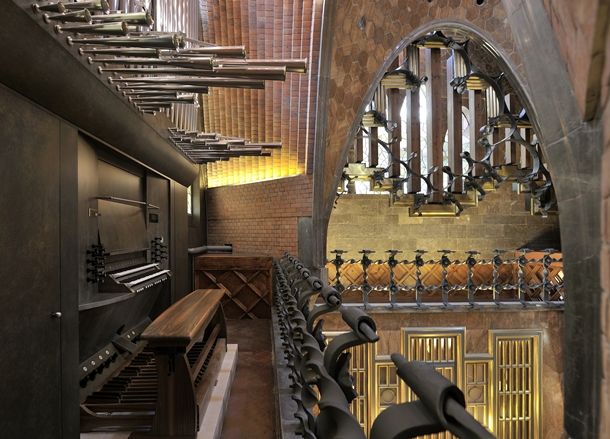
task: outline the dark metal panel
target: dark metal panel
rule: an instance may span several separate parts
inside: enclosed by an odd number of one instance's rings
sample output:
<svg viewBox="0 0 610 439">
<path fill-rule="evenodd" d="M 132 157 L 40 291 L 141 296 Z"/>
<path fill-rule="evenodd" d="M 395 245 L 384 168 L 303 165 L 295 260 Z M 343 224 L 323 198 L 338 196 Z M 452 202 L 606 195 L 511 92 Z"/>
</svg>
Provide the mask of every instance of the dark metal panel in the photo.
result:
<svg viewBox="0 0 610 439">
<path fill-rule="evenodd" d="M 171 263 L 173 290 L 172 298 L 174 302 L 184 296 L 190 291 L 189 274 L 190 267 L 188 263 L 188 226 L 187 203 L 187 188 L 172 180 L 172 202 L 171 200 L 172 211 L 171 226 L 172 230 L 170 259 Z"/>
<path fill-rule="evenodd" d="M 11 0 L 3 3 L 0 19 L 0 45 L 3 55 L 3 61 L 0 65 L 0 81 L 94 136 L 104 141 L 135 159 L 183 184 L 188 184 L 196 177 L 197 167 L 168 143 L 163 118 L 143 117 L 108 84 L 98 79 L 94 67 L 77 58 L 76 48 L 71 48 L 64 43 L 65 35 L 55 36 L 41 26 L 46 26 L 39 16 L 32 17 L 31 0 Z"/>
<path fill-rule="evenodd" d="M 79 280 L 78 271 L 80 259 L 79 246 L 80 226 L 78 222 L 78 132 L 74 127 L 62 122 L 60 126 L 60 193 L 61 279 L 61 375 L 62 439 L 79 438 L 79 419 L 78 400 L 79 396 L 78 375 L 78 326 Z"/>
<path fill-rule="evenodd" d="M 169 250 L 170 243 L 170 181 L 166 179 L 149 173 L 146 178 L 147 202 L 158 206 L 160 210 L 150 211 L 149 214 L 157 214 L 157 223 L 151 222 L 149 217 L 148 228 L 149 241 L 156 237 L 162 237 Z M 171 301 L 171 288 L 172 282 L 164 282 L 158 299 L 151 314 L 151 318 L 156 316 L 170 305 Z M 169 259 L 161 261 L 161 269 L 170 269 Z"/>
<path fill-rule="evenodd" d="M 0 323 L 3 347 L 0 357 L 0 429 L 4 438 L 61 438 L 61 415 L 60 319 L 50 317 L 60 309 L 60 121 L 0 85 L 0 138 L 2 145 L 0 149 L 0 198 L 2 205 L 0 211 L 0 293 L 2 304 Z"/>
<path fill-rule="evenodd" d="M 144 201 L 145 192 L 144 188 L 143 169 L 136 169 L 132 172 L 120 168 L 114 164 L 107 163 L 106 161 L 100 160 L 98 164 L 99 182 L 98 192 L 97 196 L 111 196 L 140 201 Z M 98 152 L 98 157 L 101 155 Z"/>
<path fill-rule="evenodd" d="M 191 188 L 192 196 L 192 215 L 189 216 L 189 222 L 188 239 L 189 247 L 196 247 L 202 245 L 203 241 L 202 224 L 202 214 L 205 210 L 202 203 L 202 192 L 200 188 L 200 182 L 203 177 L 201 175 L 203 171 L 200 169 L 199 174 L 195 180 L 191 183 L 192 189 Z"/>
<path fill-rule="evenodd" d="M 84 136 L 78 136 L 78 207 L 79 265 L 78 272 L 80 303 L 88 303 L 97 292 L 97 284 L 89 282 L 87 282 L 87 258 L 84 256 L 92 244 L 97 244 L 98 240 L 98 232 L 97 217 L 89 215 L 89 209 L 97 209 L 97 200 L 94 198 L 100 193 L 98 187 L 98 158 L 94 148 Z"/>
</svg>

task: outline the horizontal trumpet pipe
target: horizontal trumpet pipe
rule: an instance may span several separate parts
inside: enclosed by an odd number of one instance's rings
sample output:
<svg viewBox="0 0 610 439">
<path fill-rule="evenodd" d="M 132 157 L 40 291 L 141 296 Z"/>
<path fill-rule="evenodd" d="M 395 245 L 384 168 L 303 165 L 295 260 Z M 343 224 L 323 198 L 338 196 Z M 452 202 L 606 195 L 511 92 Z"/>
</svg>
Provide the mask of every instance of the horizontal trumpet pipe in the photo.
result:
<svg viewBox="0 0 610 439">
<path fill-rule="evenodd" d="M 151 101 L 146 100 L 144 101 L 136 100 L 130 101 L 136 105 L 147 105 L 166 104 L 170 104 L 177 103 L 189 105 L 193 105 L 197 102 L 193 99 L 188 100 L 180 99 L 169 99 L 165 100 L 161 100 Z"/>
<path fill-rule="evenodd" d="M 126 96 L 172 96 L 177 97 L 177 92 L 175 91 L 159 91 L 153 90 L 151 91 L 125 91 L 122 93 Z"/>
<path fill-rule="evenodd" d="M 307 73 L 307 59 L 250 59 L 242 60 L 218 58 L 214 61 L 216 66 L 224 68 L 232 67 L 249 66 L 281 67 L 285 66 L 287 72 L 303 73 Z"/>
<path fill-rule="evenodd" d="M 168 100 L 173 99 L 179 101 L 183 101 L 185 102 L 192 101 L 196 98 L 196 94 L 191 94 L 182 96 L 178 96 L 176 92 L 172 95 L 168 95 L 164 96 L 163 95 L 143 96 L 138 96 L 130 97 L 130 100 L 135 101 L 147 101 L 164 100 Z"/>
<path fill-rule="evenodd" d="M 197 93 L 208 94 L 208 87 L 195 86 L 191 85 L 169 84 L 164 85 L 158 84 L 145 84 L 147 85 L 131 86 L 126 85 L 122 86 L 117 85 L 117 90 L 120 91 L 145 91 L 149 90 L 162 91 L 170 91 L 190 93 Z"/>
<path fill-rule="evenodd" d="M 148 74 L 153 75 L 158 74 L 188 76 L 217 76 L 233 78 L 244 78 L 262 80 L 285 80 L 286 75 L 286 71 L 284 67 L 279 68 L 275 67 L 271 68 L 222 69 L 208 70 L 196 69 L 177 67 L 160 67 L 156 68 L 136 67 L 131 68 L 127 67 L 103 67 L 99 66 L 97 70 L 101 73 L 120 73 L 124 75 L 135 75 Z"/>
<path fill-rule="evenodd" d="M 110 83 L 123 83 L 127 84 L 125 88 L 138 88 L 147 89 L 143 86 L 152 85 L 170 85 L 172 84 L 194 86 L 217 87 L 228 87 L 264 89 L 264 82 L 260 80 L 255 80 L 236 78 L 218 78 L 214 77 L 204 78 L 195 78 L 187 77 L 183 78 L 165 77 L 139 77 L 137 78 L 108 78 Z"/>
<path fill-rule="evenodd" d="M 258 142 L 256 143 L 248 144 L 248 146 L 257 146 L 266 149 L 281 149 L 282 147 L 282 143 L 280 142 Z"/>
<path fill-rule="evenodd" d="M 100 10 L 106 12 L 111 8 L 107 0 L 91 0 L 93 1 L 67 3 L 62 1 L 40 5 L 37 3 L 32 4 L 32 8 L 34 12 L 44 11 L 49 12 L 62 13 L 68 10 L 81 10 L 85 9 L 94 10 Z"/>
<path fill-rule="evenodd" d="M 167 59 L 119 57 L 115 58 L 107 57 L 90 57 L 88 61 L 91 63 L 118 64 L 127 65 L 159 65 L 170 66 L 174 65 L 180 67 L 206 69 L 212 70 L 212 58 L 175 58 Z"/>
<path fill-rule="evenodd" d="M 126 22 L 130 24 L 137 24 L 151 27 L 154 23 L 152 16 L 149 11 L 144 11 L 142 12 L 122 13 L 93 15 L 92 20 L 95 22 L 105 22 L 122 21 Z"/>
<path fill-rule="evenodd" d="M 102 48 L 88 47 L 80 47 L 78 50 L 81 55 L 87 54 L 96 55 L 110 55 L 130 57 L 151 57 L 156 58 L 159 54 L 159 49 L 151 48 Z"/>
<path fill-rule="evenodd" d="M 203 47 L 191 47 L 179 50 L 181 54 L 189 54 L 210 55 L 222 57 L 233 58 L 246 58 L 246 52 L 244 46 L 205 46 Z"/>
<path fill-rule="evenodd" d="M 169 129 L 168 130 L 172 136 L 184 138 L 203 139 L 213 138 L 217 138 L 220 136 L 215 133 L 193 132 L 187 132 L 183 130 Z"/>
<path fill-rule="evenodd" d="M 32 10 L 36 13 L 42 11 L 58 13 L 62 13 L 66 11 L 66 9 L 63 3 L 64 2 L 57 2 L 55 3 L 49 3 L 44 5 L 40 5 L 37 3 L 32 4 Z"/>
<path fill-rule="evenodd" d="M 115 78 L 108 78 L 110 83 L 149 84 L 175 84 L 194 85 L 217 86 L 229 86 L 233 85 L 240 86 L 251 86 L 255 87 L 259 85 L 264 85 L 264 81 L 239 78 L 203 77 L 204 78 L 195 77 L 164 77 L 133 77 L 125 78 L 121 77 Z"/>
<path fill-rule="evenodd" d="M 138 107 L 143 108 L 170 108 L 172 105 L 173 104 L 168 102 L 166 103 L 154 103 L 148 104 L 134 104 Z"/>
<path fill-rule="evenodd" d="M 85 9 L 81 11 L 76 11 L 64 13 L 55 14 L 51 15 L 47 13 L 43 13 L 43 20 L 47 23 L 52 21 L 71 22 L 79 22 L 90 23 L 92 22 L 92 18 L 91 14 L 88 9 Z"/>
<path fill-rule="evenodd" d="M 72 10 L 85 9 L 94 10 L 100 10 L 106 12 L 110 10 L 110 6 L 108 0 L 90 0 L 92 1 L 74 2 L 62 2 L 66 10 Z"/>
<path fill-rule="evenodd" d="M 207 152 L 190 153 L 188 154 L 194 157 L 228 157 L 251 156 L 269 156 L 272 154 L 267 151 L 249 151 L 251 150 L 243 151 L 232 151 Z"/>
<path fill-rule="evenodd" d="M 67 37 L 68 44 L 85 44 L 121 47 L 139 47 L 156 48 L 175 49 L 179 48 L 181 44 L 184 44 L 184 38 L 182 34 L 178 33 L 172 33 L 170 34 L 135 37 L 131 36 L 124 37 L 104 38 L 81 38 Z"/>
<path fill-rule="evenodd" d="M 98 24 L 87 24 L 65 25 L 55 25 L 54 29 L 56 33 L 68 32 L 79 33 L 114 35 L 126 35 L 130 30 L 130 28 L 126 22 L 118 22 L 120 23 Z"/>
</svg>

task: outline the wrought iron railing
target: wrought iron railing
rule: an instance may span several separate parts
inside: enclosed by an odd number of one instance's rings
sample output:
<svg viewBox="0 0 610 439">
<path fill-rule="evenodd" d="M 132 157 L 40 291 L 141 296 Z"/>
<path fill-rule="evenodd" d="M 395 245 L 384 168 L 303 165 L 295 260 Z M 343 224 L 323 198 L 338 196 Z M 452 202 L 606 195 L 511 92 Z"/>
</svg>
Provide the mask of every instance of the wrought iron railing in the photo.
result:
<svg viewBox="0 0 610 439">
<path fill-rule="evenodd" d="M 295 258 L 287 254 L 274 268 L 276 278 L 272 318 L 275 335 L 275 350 L 282 437 L 303 437 L 307 439 L 364 439 L 368 436 L 350 410 L 350 403 L 358 396 L 349 368 L 351 355 L 347 349 L 379 340 L 374 320 L 359 307 L 345 307 L 337 290 L 326 285 Z M 492 435 L 465 410 L 465 398 L 460 389 L 436 371 L 432 365 L 420 362 L 407 362 L 400 354 L 392 354 L 392 360 L 397 369 L 397 374 L 420 399 L 413 402 L 389 405 L 373 423 L 368 437 L 372 439 L 407 438 L 448 431 L 460 438 L 479 439 L 492 439 Z M 322 315 L 338 311 L 349 330 L 335 337 L 328 344 L 324 336 Z"/>
<path fill-rule="evenodd" d="M 386 250 L 387 259 L 372 259 L 374 251 L 366 249 L 359 251 L 360 259 L 347 259 L 344 250 L 332 250 L 335 257 L 326 264 L 329 282 L 341 293 L 343 302 L 362 303 L 366 306 L 385 304 L 393 306 L 447 306 L 458 304 L 478 305 L 493 304 L 500 306 L 515 304 L 526 306 L 562 306 L 565 298 L 563 262 L 561 253 L 553 249 L 534 251 L 523 248 L 511 254 L 504 250 L 496 249 L 490 259 L 481 258 L 477 250 L 466 251 L 464 257 L 458 259 L 456 252 L 449 250 L 437 250 L 438 257 L 428 258 L 426 250 L 415 250 L 413 259 L 400 259 L 401 250 Z"/>
</svg>

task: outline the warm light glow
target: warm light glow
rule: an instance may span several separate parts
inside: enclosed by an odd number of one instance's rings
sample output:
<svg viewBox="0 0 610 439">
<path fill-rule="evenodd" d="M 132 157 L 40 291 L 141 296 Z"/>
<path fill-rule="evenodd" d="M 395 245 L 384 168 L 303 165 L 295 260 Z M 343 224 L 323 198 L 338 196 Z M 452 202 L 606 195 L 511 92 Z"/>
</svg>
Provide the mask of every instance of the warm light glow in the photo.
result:
<svg viewBox="0 0 610 439">
<path fill-rule="evenodd" d="M 282 155 L 280 151 L 275 151 L 272 156 L 266 157 L 244 157 L 234 158 L 228 161 L 220 161 L 208 164 L 207 168 L 208 182 L 207 187 L 211 188 L 216 187 L 246 184 L 277 179 L 299 175 L 305 172 L 304 168 L 298 164 L 295 159 L 289 159 L 286 154 Z"/>
</svg>

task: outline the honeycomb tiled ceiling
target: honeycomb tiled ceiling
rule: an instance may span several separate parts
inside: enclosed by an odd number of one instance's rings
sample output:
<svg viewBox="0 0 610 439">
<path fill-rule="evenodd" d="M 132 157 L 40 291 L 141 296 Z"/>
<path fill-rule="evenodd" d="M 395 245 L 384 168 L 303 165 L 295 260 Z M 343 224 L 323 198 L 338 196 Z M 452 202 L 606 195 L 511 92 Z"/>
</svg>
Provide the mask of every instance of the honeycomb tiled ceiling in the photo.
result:
<svg viewBox="0 0 610 439">
<path fill-rule="evenodd" d="M 207 165 L 208 186 L 213 187 L 246 183 L 301 174 L 311 170 L 314 135 L 315 94 L 317 87 L 317 79 L 322 2 L 313 0 L 201 0 L 202 30 L 201 40 L 220 45 L 244 45 L 249 58 L 270 59 L 307 58 L 309 62 L 307 74 L 289 73 L 285 82 L 267 82 L 265 90 L 221 89 L 210 89 L 209 95 L 203 95 L 203 130 L 247 139 L 253 142 L 282 142 L 284 148 L 273 151 L 272 157 L 242 157 Z"/>
</svg>

